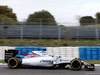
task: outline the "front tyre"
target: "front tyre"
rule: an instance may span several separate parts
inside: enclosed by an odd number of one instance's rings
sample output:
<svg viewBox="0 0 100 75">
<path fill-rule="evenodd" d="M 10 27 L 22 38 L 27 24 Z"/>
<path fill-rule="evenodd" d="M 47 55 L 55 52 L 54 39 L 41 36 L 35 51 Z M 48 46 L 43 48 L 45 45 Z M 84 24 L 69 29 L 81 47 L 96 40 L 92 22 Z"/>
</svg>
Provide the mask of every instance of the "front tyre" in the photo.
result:
<svg viewBox="0 0 100 75">
<path fill-rule="evenodd" d="M 18 67 L 19 64 L 17 58 L 10 58 L 8 61 L 8 67 L 13 69 Z"/>
<path fill-rule="evenodd" d="M 80 70 L 82 66 L 82 64 L 80 60 L 78 59 L 73 59 L 70 64 L 71 69 L 74 70 Z"/>
</svg>

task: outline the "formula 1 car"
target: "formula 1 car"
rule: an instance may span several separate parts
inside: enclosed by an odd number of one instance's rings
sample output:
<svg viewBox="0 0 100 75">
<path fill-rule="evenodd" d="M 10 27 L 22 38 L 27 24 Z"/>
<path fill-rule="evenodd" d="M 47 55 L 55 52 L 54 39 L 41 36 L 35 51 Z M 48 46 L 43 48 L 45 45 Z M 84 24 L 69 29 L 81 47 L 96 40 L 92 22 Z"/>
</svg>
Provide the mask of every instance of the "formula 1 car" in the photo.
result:
<svg viewBox="0 0 100 75">
<path fill-rule="evenodd" d="M 84 68 L 90 70 L 94 70 L 95 69 L 95 65 L 93 64 L 89 64 L 83 61 L 79 58 L 66 57 L 62 57 L 58 56 L 59 57 L 54 57 L 47 55 L 41 55 L 35 52 L 36 51 L 31 51 L 33 52 L 22 54 L 24 55 L 17 56 L 18 52 L 18 50 L 5 50 L 5 61 L 8 65 L 8 67 L 13 69 L 17 68 L 21 66 L 31 66 L 35 67 L 33 66 L 41 67 L 45 67 L 60 68 L 67 68 L 68 67 L 73 70 L 79 70 L 83 67 L 81 66 L 84 66 Z"/>
</svg>

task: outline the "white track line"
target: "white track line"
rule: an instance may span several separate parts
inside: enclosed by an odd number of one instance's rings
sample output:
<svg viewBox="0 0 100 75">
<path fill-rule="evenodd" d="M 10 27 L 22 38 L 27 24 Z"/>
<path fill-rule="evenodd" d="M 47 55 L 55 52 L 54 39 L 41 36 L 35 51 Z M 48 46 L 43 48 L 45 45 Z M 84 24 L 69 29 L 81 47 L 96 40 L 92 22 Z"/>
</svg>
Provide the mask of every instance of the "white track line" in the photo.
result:
<svg viewBox="0 0 100 75">
<path fill-rule="evenodd" d="M 0 63 L 0 65 L 7 65 L 7 63 Z"/>
</svg>

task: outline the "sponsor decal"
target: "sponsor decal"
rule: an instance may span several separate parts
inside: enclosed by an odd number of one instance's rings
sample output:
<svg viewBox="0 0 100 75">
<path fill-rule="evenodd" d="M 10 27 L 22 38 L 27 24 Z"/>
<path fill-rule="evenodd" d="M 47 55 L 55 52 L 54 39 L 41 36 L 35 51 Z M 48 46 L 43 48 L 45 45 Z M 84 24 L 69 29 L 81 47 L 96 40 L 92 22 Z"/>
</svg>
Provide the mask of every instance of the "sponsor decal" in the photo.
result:
<svg viewBox="0 0 100 75">
<path fill-rule="evenodd" d="M 68 60 L 60 59 L 60 61 L 70 61 Z"/>
<path fill-rule="evenodd" d="M 52 62 L 49 60 L 42 60 L 42 62 Z"/>
</svg>

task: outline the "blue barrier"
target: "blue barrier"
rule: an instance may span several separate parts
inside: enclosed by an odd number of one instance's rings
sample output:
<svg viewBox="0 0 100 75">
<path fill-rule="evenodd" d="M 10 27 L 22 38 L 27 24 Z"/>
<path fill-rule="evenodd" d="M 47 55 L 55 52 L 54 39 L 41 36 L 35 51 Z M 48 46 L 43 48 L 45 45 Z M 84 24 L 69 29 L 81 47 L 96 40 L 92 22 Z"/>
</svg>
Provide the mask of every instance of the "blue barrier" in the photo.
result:
<svg viewBox="0 0 100 75">
<path fill-rule="evenodd" d="M 85 47 L 79 47 L 79 55 L 82 60 L 85 60 L 86 58 L 86 56 Z"/>
<path fill-rule="evenodd" d="M 100 60 L 100 47 L 79 47 L 79 55 L 82 60 Z"/>
</svg>

